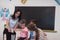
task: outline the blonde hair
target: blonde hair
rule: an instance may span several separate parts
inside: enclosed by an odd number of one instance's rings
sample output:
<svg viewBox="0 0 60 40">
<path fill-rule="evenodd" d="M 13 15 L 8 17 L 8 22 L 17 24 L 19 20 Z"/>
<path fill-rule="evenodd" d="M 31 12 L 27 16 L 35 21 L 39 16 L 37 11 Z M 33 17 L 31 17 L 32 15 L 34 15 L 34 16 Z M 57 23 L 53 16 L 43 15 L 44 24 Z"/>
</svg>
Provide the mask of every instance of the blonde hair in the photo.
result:
<svg viewBox="0 0 60 40">
<path fill-rule="evenodd" d="M 26 25 L 26 20 L 24 19 L 22 19 L 21 18 L 20 23 L 23 24 L 25 23 Z"/>
</svg>

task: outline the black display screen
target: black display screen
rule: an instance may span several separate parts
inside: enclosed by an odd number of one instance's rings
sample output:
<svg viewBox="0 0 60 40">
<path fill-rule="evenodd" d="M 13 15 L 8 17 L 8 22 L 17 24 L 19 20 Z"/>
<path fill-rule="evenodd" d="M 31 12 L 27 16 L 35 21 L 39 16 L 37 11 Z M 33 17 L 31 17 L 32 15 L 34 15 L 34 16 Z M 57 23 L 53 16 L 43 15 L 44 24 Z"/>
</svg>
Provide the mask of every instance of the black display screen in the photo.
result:
<svg viewBox="0 0 60 40">
<path fill-rule="evenodd" d="M 47 6 L 43 7 L 45 6 L 40 7 L 32 6 L 25 6 L 27 7 L 21 6 L 17 6 L 16 5 L 15 10 L 20 9 L 22 12 L 22 16 L 21 17 L 22 19 L 26 19 L 28 24 L 29 22 L 29 20 L 34 19 L 38 20 L 37 21 L 37 27 L 42 29 L 45 30 L 54 30 L 55 18 L 55 6 Z"/>
</svg>

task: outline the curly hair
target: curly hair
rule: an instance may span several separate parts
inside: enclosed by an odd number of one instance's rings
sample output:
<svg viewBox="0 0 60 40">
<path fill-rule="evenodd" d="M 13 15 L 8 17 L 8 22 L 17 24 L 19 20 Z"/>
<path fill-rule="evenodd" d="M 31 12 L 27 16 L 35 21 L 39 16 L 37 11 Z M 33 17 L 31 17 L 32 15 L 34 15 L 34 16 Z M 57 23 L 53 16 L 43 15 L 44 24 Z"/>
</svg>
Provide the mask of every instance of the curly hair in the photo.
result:
<svg viewBox="0 0 60 40">
<path fill-rule="evenodd" d="M 35 25 L 31 24 L 26 27 L 31 31 L 35 31 L 36 33 L 36 40 L 39 40 L 39 30 L 38 29 Z"/>
</svg>

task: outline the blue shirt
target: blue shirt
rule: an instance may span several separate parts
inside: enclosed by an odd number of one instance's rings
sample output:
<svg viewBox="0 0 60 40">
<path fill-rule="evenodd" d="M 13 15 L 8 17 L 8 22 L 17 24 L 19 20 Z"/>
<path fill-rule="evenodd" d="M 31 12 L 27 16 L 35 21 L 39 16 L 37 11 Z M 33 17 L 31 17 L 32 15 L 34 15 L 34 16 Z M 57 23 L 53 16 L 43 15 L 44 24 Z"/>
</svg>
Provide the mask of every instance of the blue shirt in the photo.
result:
<svg viewBox="0 0 60 40">
<path fill-rule="evenodd" d="M 30 31 L 30 39 L 34 39 L 35 35 L 36 35 L 35 32 L 36 31 Z"/>
<path fill-rule="evenodd" d="M 13 17 L 10 17 L 9 22 L 9 26 L 10 28 L 14 28 L 17 22 L 18 22 L 18 18 L 14 20 L 14 19 L 11 18 Z"/>
</svg>

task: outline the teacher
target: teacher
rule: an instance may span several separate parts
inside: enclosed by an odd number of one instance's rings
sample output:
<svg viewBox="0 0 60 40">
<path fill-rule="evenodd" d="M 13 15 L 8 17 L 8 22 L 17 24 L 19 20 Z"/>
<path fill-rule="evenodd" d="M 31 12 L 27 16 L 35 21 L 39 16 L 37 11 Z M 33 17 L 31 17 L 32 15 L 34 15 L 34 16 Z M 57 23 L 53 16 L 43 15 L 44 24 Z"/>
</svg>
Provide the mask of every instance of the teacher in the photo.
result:
<svg viewBox="0 0 60 40">
<path fill-rule="evenodd" d="M 17 28 L 15 26 L 17 22 L 21 19 L 21 14 L 22 14 L 21 10 L 15 10 L 14 14 L 12 16 L 11 15 L 7 21 L 6 19 L 6 28 L 4 30 L 3 34 L 6 34 L 6 40 L 15 40 L 16 34 L 15 29 Z M 14 36 L 13 37 L 13 35 L 14 35 Z"/>
</svg>

